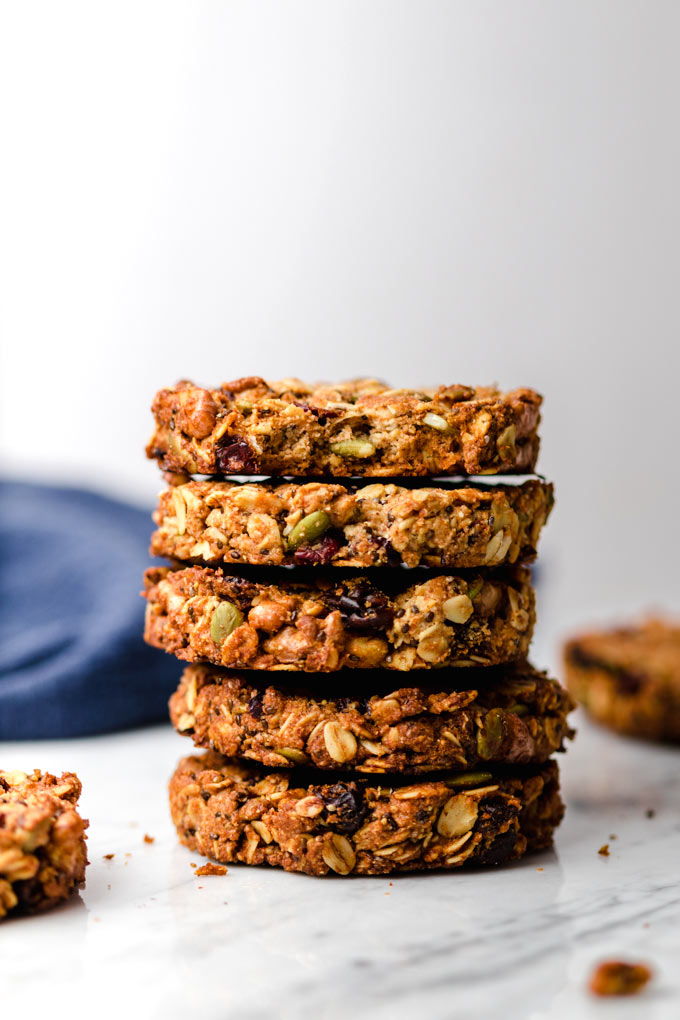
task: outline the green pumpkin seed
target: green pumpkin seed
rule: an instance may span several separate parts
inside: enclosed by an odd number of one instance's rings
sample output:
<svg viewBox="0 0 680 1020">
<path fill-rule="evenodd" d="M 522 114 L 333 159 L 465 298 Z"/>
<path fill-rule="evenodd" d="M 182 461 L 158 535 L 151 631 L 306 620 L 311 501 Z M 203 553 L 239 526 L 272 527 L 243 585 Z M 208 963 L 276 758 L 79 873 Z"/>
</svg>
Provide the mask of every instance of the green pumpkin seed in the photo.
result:
<svg viewBox="0 0 680 1020">
<path fill-rule="evenodd" d="M 505 732 L 504 718 L 505 714 L 503 709 L 494 708 L 487 713 L 477 734 L 477 749 L 480 756 L 483 760 L 489 760 L 497 756 L 503 743 Z"/>
<path fill-rule="evenodd" d="M 372 456 L 376 451 L 374 444 L 367 440 L 357 439 L 348 439 L 329 444 L 331 452 L 343 457 L 360 459 Z"/>
<path fill-rule="evenodd" d="M 493 777 L 491 772 L 478 771 L 463 773 L 446 778 L 446 785 L 450 787 L 472 787 L 489 782 Z"/>
<path fill-rule="evenodd" d="M 212 640 L 217 644 L 221 644 L 235 629 L 243 623 L 244 617 L 240 610 L 229 602 L 225 601 L 220 603 L 214 611 L 211 620 L 210 632 Z"/>
<path fill-rule="evenodd" d="M 308 763 L 309 759 L 306 753 L 298 749 L 287 747 L 283 747 L 281 748 L 274 748 L 275 752 L 279 754 L 294 764 L 301 765 Z"/>
<path fill-rule="evenodd" d="M 514 703 L 506 706 L 506 711 L 514 714 L 518 716 L 523 716 L 529 714 L 529 708 L 526 704 L 520 703 Z"/>
<path fill-rule="evenodd" d="M 289 535 L 287 541 L 290 549 L 296 549 L 301 545 L 311 543 L 320 537 L 331 525 L 331 518 L 327 512 L 320 510 L 312 513 L 304 517 L 294 526 Z"/>
<path fill-rule="evenodd" d="M 515 444 L 516 432 L 516 428 L 513 423 L 504 429 L 498 436 L 496 445 L 499 455 L 505 460 L 515 459 L 516 455 L 516 448 Z"/>
<path fill-rule="evenodd" d="M 423 419 L 424 424 L 438 431 L 448 435 L 453 435 L 454 431 L 443 417 L 432 412 L 428 412 Z"/>
</svg>

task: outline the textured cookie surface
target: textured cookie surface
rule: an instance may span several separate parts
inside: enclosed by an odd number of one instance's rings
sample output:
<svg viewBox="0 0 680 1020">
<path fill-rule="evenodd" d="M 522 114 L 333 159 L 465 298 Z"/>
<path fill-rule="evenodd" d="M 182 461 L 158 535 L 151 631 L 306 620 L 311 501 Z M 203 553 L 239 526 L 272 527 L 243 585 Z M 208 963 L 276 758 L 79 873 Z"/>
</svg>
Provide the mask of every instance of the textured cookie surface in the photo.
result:
<svg viewBox="0 0 680 1020">
<path fill-rule="evenodd" d="M 388 874 L 392 872 L 452 868 L 467 864 L 496 864 L 551 845 L 553 833 L 563 814 L 556 763 L 513 771 L 451 774 L 418 782 L 400 783 L 394 776 L 375 779 L 345 777 L 328 784 L 323 773 L 303 769 L 273 772 L 231 761 L 215 752 L 182 759 L 170 783 L 170 812 L 181 841 L 194 850 L 224 863 L 269 864 L 312 875 Z"/>
<path fill-rule="evenodd" d="M 402 571 L 375 571 L 380 582 L 357 577 L 335 582 L 310 571 L 311 579 L 298 583 L 286 580 L 269 584 L 207 568 L 150 568 L 146 574 L 147 607 L 145 633 L 147 642 L 189 661 L 206 661 L 232 668 L 300 670 L 307 672 L 331 672 L 342 668 L 411 670 L 450 665 L 488 665 L 525 658 L 534 624 L 534 599 L 528 569 L 515 566 L 497 574 L 437 575 L 425 574 L 418 584 Z"/>
<path fill-rule="evenodd" d="M 394 687 L 394 673 L 373 673 L 360 680 L 361 691 L 357 693 L 357 674 L 338 674 L 331 692 L 327 681 L 303 690 L 280 682 L 275 685 L 257 682 L 257 674 L 226 671 L 207 665 L 189 666 L 170 702 L 171 720 L 180 733 L 191 737 L 197 746 L 213 748 L 229 757 L 250 759 L 272 767 L 308 764 L 324 769 L 352 769 L 364 772 L 416 772 L 477 767 L 488 762 L 505 763 L 544 762 L 571 733 L 566 718 L 573 705 L 564 687 L 526 664 L 473 670 L 440 670 L 428 685 Z"/>
<path fill-rule="evenodd" d="M 380 482 L 358 487 L 323 482 L 242 484 L 210 480 L 176 485 L 162 493 L 154 519 L 157 525 L 151 544 L 151 554 L 200 564 L 311 565 L 369 568 L 379 566 L 440 566 L 458 568 L 491 566 L 534 559 L 539 534 L 553 504 L 553 486 L 535 479 L 518 486 L 458 487 L 444 484 L 419 488 Z"/>
<path fill-rule="evenodd" d="M 157 393 L 152 406 L 156 427 L 146 451 L 169 471 L 208 474 L 370 477 L 532 472 L 537 458 L 541 396 L 529 389 L 519 389 L 505 394 L 493 388 L 473 388 L 455 385 L 423 390 L 391 389 L 375 380 L 361 379 L 336 385 L 310 386 L 296 379 L 268 382 L 256 376 L 225 383 L 218 389 L 206 389 L 185 381 Z"/>
<path fill-rule="evenodd" d="M 568 687 L 573 695 L 597 721 L 618 731 L 652 739 L 680 742 L 680 625 L 657 619 L 650 619 L 638 625 L 584 634 L 569 641 L 565 647 L 565 670 Z"/>
<path fill-rule="evenodd" d="M 81 818 L 76 808 L 81 789 L 79 778 L 74 773 L 64 773 L 60 778 L 36 771 L 29 775 L 22 772 L 0 771 L 0 919 L 10 913 L 31 912 L 49 908 L 70 896 L 84 882 L 87 863 L 85 833 L 88 823 Z"/>
</svg>

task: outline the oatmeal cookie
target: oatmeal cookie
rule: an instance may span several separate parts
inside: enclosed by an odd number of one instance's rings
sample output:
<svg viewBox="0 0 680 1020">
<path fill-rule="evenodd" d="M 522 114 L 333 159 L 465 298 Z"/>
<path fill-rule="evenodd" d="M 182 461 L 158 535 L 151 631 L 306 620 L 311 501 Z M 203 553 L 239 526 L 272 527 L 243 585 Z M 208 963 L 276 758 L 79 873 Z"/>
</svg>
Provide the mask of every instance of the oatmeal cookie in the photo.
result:
<svg viewBox="0 0 680 1020">
<path fill-rule="evenodd" d="M 651 739 L 680 742 L 680 625 L 658 619 L 650 619 L 637 625 L 583 634 L 568 641 L 564 649 L 566 681 L 572 694 L 596 721 L 620 732 Z"/>
<path fill-rule="evenodd" d="M 412 783 L 391 775 L 377 780 L 359 776 L 330 778 L 323 773 L 305 769 L 270 771 L 230 760 L 215 752 L 182 759 L 170 783 L 171 815 L 181 841 L 193 850 L 224 863 L 268 864 L 312 875 L 365 875 L 433 869 L 451 869 L 466 864 L 491 865 L 517 858 L 526 852 L 549 847 L 563 813 L 556 763 L 498 772 L 445 774 Z"/>
<path fill-rule="evenodd" d="M 377 571 L 380 581 L 357 577 L 334 581 L 310 571 L 305 582 L 262 583 L 209 568 L 150 568 L 146 573 L 146 641 L 187 661 L 206 661 L 227 667 L 263 670 L 282 669 L 310 672 L 331 672 L 342 668 L 410 670 L 455 665 L 489 665 L 525 658 L 536 617 L 529 569 L 515 566 L 494 574 L 482 573 L 459 576 L 425 573 L 416 584 L 401 571 Z"/>
<path fill-rule="evenodd" d="M 74 773 L 63 773 L 60 778 L 36 770 L 31 774 L 15 771 L 0 771 L 0 919 L 10 913 L 32 912 L 50 908 L 73 894 L 84 882 L 87 863 L 85 833 L 88 823 L 81 818 L 76 808 L 82 785 Z"/>
<path fill-rule="evenodd" d="M 256 376 L 225 383 L 218 389 L 205 389 L 187 381 L 157 393 L 152 406 L 156 429 L 147 447 L 147 455 L 158 460 L 166 470 L 191 474 L 282 475 L 298 476 L 369 477 L 531 472 L 537 459 L 541 396 L 527 388 L 504 393 L 492 387 L 476 388 L 455 385 L 423 390 L 391 389 L 376 380 L 360 379 L 336 385 L 310 386 L 296 379 L 267 382 Z"/>
<path fill-rule="evenodd" d="M 456 486 L 443 482 L 420 488 L 381 482 L 358 487 L 324 482 L 243 484 L 214 480 L 190 482 L 170 487 L 160 495 L 150 550 L 153 555 L 200 565 L 313 565 L 364 568 L 386 566 L 470 568 L 533 560 L 539 535 L 553 505 L 553 486 L 535 479 L 518 486 Z"/>
<path fill-rule="evenodd" d="M 317 694 L 312 678 L 308 689 L 282 683 L 272 686 L 258 681 L 258 674 L 227 671 L 208 665 L 188 666 L 170 703 L 171 720 L 181 734 L 191 736 L 196 746 L 213 748 L 229 757 L 251 759 L 270 767 L 310 764 L 320 769 L 352 769 L 362 772 L 419 772 L 476 767 L 486 762 L 517 763 L 544 762 L 572 733 L 566 719 L 574 704 L 562 686 L 526 663 L 466 671 L 438 670 L 432 684 L 394 688 L 394 673 L 372 672 L 357 692 L 357 674 L 339 674 L 331 689 L 327 678 Z"/>
</svg>

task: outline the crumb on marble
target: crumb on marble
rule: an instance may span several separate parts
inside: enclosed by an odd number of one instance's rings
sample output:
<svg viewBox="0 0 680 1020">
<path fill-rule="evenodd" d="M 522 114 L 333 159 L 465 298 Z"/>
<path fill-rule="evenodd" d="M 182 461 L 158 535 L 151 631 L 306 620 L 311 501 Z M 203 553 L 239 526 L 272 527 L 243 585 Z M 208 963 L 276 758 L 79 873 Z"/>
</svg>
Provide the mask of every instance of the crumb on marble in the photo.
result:
<svg viewBox="0 0 680 1020">
<path fill-rule="evenodd" d="M 647 809 L 645 813 L 647 818 L 650 819 L 654 818 L 656 813 L 655 810 L 650 808 L 651 809 Z"/>
<path fill-rule="evenodd" d="M 109 853 L 104 855 L 103 854 L 103 859 L 107 860 L 111 860 L 115 857 L 115 853 Z"/>
<path fill-rule="evenodd" d="M 605 843 L 598 849 L 598 854 L 602 856 L 607 857 L 610 855 L 609 844 Z"/>
<path fill-rule="evenodd" d="M 143 841 L 146 844 L 152 844 L 155 842 L 155 838 L 147 834 L 144 834 Z"/>
<path fill-rule="evenodd" d="M 592 994 L 599 996 L 623 996 L 636 994 L 641 991 L 652 977 L 652 970 L 645 964 L 611 960 L 603 962 L 595 969 L 590 978 L 589 987 Z"/>
<path fill-rule="evenodd" d="M 536 871 L 541 872 L 545 871 L 543 867 L 538 867 L 537 866 Z"/>
<path fill-rule="evenodd" d="M 613 841 L 617 839 L 619 837 L 615 834 L 610 834 L 609 837 L 610 840 Z"/>
<path fill-rule="evenodd" d="M 220 865 L 208 862 L 195 871 L 195 876 L 208 876 L 215 875 L 222 876 L 228 873 L 228 869 L 224 865 Z"/>
<path fill-rule="evenodd" d="M 126 858 L 129 858 L 133 855 L 129 852 L 126 852 L 125 855 Z"/>
</svg>

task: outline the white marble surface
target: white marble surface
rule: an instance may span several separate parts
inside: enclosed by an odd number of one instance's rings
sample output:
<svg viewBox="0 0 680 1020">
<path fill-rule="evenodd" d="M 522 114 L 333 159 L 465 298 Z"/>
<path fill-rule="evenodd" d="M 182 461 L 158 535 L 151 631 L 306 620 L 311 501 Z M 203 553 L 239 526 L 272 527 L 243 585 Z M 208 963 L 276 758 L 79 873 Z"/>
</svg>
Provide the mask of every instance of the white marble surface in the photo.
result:
<svg viewBox="0 0 680 1020">
<path fill-rule="evenodd" d="M 320 880 L 234 865 L 225 877 L 196 878 L 189 863 L 201 859 L 178 845 L 167 814 L 165 787 L 175 761 L 192 746 L 165 726 L 97 739 L 2 745 L 2 762 L 10 768 L 76 769 L 84 783 L 82 810 L 90 820 L 88 881 L 81 896 L 51 914 L 4 923 L 0 929 L 3 1016 L 20 1006 L 23 1015 L 119 1016 L 124 1009 L 133 1017 L 302 1018 L 478 1017 L 492 1018 L 666 1018 L 680 1015 L 680 893 L 677 864 L 680 847 L 680 790 L 677 751 L 613 737 L 578 718 L 579 735 L 570 753 L 560 758 L 568 810 L 555 850 L 502 869 L 398 878 Z M 653 985 L 636 1001 L 592 1001 L 583 988 L 596 961 L 618 955 L 649 961 L 657 974 Z M 596 850 L 609 841 L 612 855 L 603 859 Z M 155 837 L 151 846 L 143 843 L 145 832 Z"/>
</svg>

